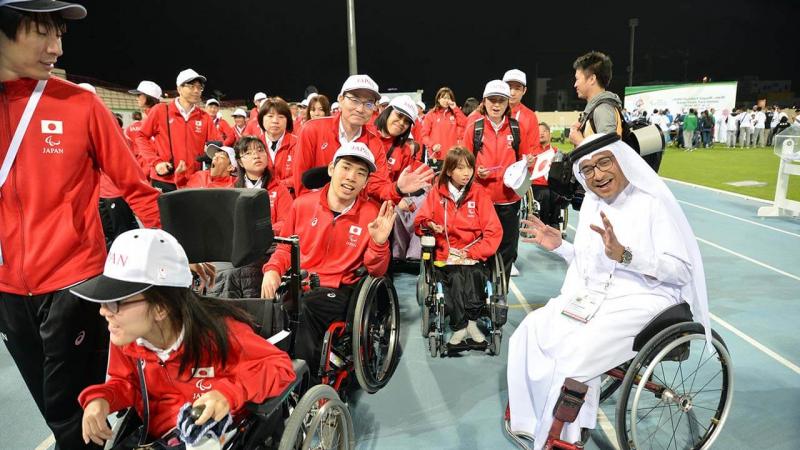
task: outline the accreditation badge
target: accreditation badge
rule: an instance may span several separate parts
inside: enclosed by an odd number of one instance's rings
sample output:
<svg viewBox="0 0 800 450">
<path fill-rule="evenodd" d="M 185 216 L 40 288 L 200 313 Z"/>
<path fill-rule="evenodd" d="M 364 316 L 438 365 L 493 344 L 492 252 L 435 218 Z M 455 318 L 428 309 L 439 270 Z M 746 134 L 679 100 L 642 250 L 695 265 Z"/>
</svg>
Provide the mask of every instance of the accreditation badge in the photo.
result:
<svg viewBox="0 0 800 450">
<path fill-rule="evenodd" d="M 595 315 L 606 298 L 606 292 L 598 291 L 587 289 L 583 289 L 573 299 L 569 301 L 562 311 L 563 314 L 575 320 L 585 323 L 589 322 Z"/>
</svg>

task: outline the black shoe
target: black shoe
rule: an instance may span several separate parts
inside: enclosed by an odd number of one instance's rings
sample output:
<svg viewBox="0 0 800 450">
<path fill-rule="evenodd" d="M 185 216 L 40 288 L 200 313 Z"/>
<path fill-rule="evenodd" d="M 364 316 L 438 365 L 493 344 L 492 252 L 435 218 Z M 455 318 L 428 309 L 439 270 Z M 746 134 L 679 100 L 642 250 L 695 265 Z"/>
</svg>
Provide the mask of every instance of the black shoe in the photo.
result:
<svg viewBox="0 0 800 450">
<path fill-rule="evenodd" d="M 463 341 L 457 344 L 447 343 L 447 350 L 448 356 L 460 356 L 460 353 L 466 351 L 470 350 L 471 348 L 467 343 Z"/>
<path fill-rule="evenodd" d="M 467 338 L 465 342 L 465 343 L 471 351 L 472 350 L 477 350 L 484 351 L 487 347 L 488 345 L 488 341 L 486 340 L 482 342 L 477 342 L 470 338 Z"/>
</svg>

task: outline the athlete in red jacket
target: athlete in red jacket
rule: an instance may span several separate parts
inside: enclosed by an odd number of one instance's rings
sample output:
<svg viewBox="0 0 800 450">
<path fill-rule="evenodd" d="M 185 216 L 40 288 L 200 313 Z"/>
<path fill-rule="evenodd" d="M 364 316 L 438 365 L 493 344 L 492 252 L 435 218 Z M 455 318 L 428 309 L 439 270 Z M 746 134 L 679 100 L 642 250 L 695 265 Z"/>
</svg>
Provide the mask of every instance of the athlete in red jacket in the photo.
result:
<svg viewBox="0 0 800 450">
<path fill-rule="evenodd" d="M 158 192 L 149 186 L 126 145 L 117 121 L 97 96 L 71 83 L 49 76 L 62 52 L 61 38 L 66 29 L 64 19 L 77 19 L 86 16 L 85 7 L 65 2 L 3 3 L 0 7 L 0 113 L 0 162 L 9 160 L 10 173 L 0 172 L 0 333 L 42 415 L 61 449 L 84 449 L 80 431 L 80 410 L 75 398 L 85 386 L 103 381 L 107 361 L 108 331 L 96 308 L 69 294 L 67 287 L 102 272 L 106 253 L 98 209 L 98 184 L 101 171 L 109 175 L 146 227 L 159 227 Z M 24 132 L 21 119 L 36 87 L 46 80 L 43 93 Z M 19 126 L 22 138 L 16 158 L 12 160 L 10 143 Z"/>
<path fill-rule="evenodd" d="M 186 166 L 185 162 L 181 161 L 175 171 L 176 186 L 179 188 L 233 188 L 236 181 L 236 174 L 238 166 L 233 148 L 225 146 L 220 147 L 214 144 L 209 144 L 206 148 L 206 153 L 212 160 L 210 169 L 196 172 L 189 177 L 186 176 Z"/>
<path fill-rule="evenodd" d="M 429 168 L 421 166 L 415 171 L 404 171 L 400 175 L 396 184 L 392 182 L 386 166 L 386 157 L 378 138 L 366 128 L 376 107 L 375 103 L 380 97 L 377 84 L 367 75 L 353 75 L 346 80 L 338 99 L 340 104 L 340 113 L 334 115 L 310 121 L 303 126 L 295 152 L 293 173 L 295 194 L 299 195 L 307 191 L 302 184 L 302 174 L 311 168 L 328 165 L 338 148 L 345 143 L 358 142 L 365 144 L 373 153 L 377 170 L 371 177 L 365 193 L 377 200 L 390 200 L 396 203 L 404 196 L 429 186 L 434 173 Z"/>
<path fill-rule="evenodd" d="M 259 128 L 258 135 L 264 144 L 269 156 L 269 167 L 273 177 L 292 192 L 294 188 L 292 174 L 293 160 L 297 139 L 293 132 L 295 123 L 291 116 L 289 105 L 283 100 L 278 98 L 264 100 L 258 118 Z"/>
<path fill-rule="evenodd" d="M 313 376 L 317 375 L 322 337 L 331 322 L 344 319 L 352 292 L 352 285 L 357 282 L 356 270 L 363 266 L 371 276 L 381 276 L 386 272 L 390 258 L 389 237 L 396 215 L 390 202 L 384 202 L 380 208 L 359 194 L 367 184 L 367 179 L 376 168 L 372 152 L 362 143 L 345 144 L 338 150 L 328 168 L 331 182 L 319 191 L 308 193 L 295 199 L 289 218 L 283 228 L 283 236 L 298 235 L 300 239 L 300 268 L 318 275 L 321 287 L 304 294 L 300 313 L 304 318 L 297 333 L 296 347 L 297 357 L 308 361 Z M 291 266 L 290 246 L 281 243 L 263 269 L 262 296 L 273 299 L 281 277 Z"/>
<path fill-rule="evenodd" d="M 224 145 L 229 147 L 234 144 L 237 138 L 230 124 L 222 118 L 219 114 L 220 105 L 218 100 L 212 98 L 206 101 L 206 106 L 205 110 L 212 119 L 212 121 Z"/>
<path fill-rule="evenodd" d="M 159 104 L 152 108 L 137 137 L 137 146 L 146 166 L 150 170 L 149 174 L 152 184 L 163 192 L 175 190 L 174 168 L 183 160 L 187 167 L 186 177 L 190 177 L 195 171 L 200 170 L 200 163 L 194 159 L 203 153 L 206 141 L 221 140 L 211 117 L 204 111 L 195 105 L 200 102 L 206 79 L 190 68 L 178 74 L 177 82 L 179 97 L 172 102 Z"/>
<path fill-rule="evenodd" d="M 423 120 L 423 127 L 419 139 L 428 149 L 428 156 L 440 160 L 444 159 L 448 150 L 454 146 L 461 143 L 467 118 L 456 104 L 453 91 L 447 87 L 443 87 L 437 92 L 434 109 L 427 113 Z"/>
<path fill-rule="evenodd" d="M 522 104 L 521 100 L 527 91 L 526 82 L 526 74 L 518 69 L 513 69 L 508 71 L 504 74 L 503 81 L 509 85 L 510 91 L 509 105 L 511 108 L 511 116 L 518 121 L 520 127 L 521 133 L 526 135 L 528 144 L 532 146 L 533 154 L 537 155 L 543 151 L 539 142 L 539 123 L 536 113 Z"/>
</svg>

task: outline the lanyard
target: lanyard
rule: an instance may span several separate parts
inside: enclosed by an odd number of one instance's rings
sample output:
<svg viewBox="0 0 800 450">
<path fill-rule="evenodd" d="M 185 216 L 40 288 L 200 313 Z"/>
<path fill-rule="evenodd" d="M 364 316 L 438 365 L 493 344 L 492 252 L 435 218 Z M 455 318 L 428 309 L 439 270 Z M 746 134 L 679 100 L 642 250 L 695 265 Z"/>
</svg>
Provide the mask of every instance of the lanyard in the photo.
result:
<svg viewBox="0 0 800 450">
<path fill-rule="evenodd" d="M 40 80 L 37 84 L 31 96 L 28 101 L 10 144 L 0 170 L 0 187 L 1 189 L 9 174 L 22 140 L 28 128 L 30 121 L 45 88 L 47 80 Z"/>
</svg>

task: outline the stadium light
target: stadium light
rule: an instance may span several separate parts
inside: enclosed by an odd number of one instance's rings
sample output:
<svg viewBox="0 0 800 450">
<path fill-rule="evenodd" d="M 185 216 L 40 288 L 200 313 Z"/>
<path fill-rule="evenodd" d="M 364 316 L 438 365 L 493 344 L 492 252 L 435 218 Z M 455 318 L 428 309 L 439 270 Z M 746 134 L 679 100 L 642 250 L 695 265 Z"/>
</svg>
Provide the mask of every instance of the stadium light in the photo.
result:
<svg viewBox="0 0 800 450">
<path fill-rule="evenodd" d="M 629 18 L 630 36 L 630 60 L 628 69 L 629 75 L 629 86 L 633 86 L 634 60 L 634 47 L 635 33 L 635 29 L 639 24 L 638 18 Z"/>
<path fill-rule="evenodd" d="M 348 51 L 349 69 L 350 75 L 354 75 L 358 73 L 357 68 L 356 35 L 355 26 L 354 4 L 354 0 L 347 0 L 347 17 L 348 39 Z"/>
</svg>

